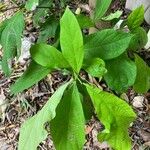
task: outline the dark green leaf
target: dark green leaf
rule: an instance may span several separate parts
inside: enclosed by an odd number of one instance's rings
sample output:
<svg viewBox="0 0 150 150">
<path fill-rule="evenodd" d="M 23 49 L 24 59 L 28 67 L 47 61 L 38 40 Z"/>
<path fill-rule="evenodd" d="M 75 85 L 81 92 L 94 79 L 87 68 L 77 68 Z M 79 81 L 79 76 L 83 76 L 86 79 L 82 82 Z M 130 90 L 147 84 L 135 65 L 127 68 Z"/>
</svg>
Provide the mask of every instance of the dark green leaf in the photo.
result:
<svg viewBox="0 0 150 150">
<path fill-rule="evenodd" d="M 112 1 L 113 0 L 96 0 L 96 5 L 94 13 L 94 20 L 97 21 L 101 19 L 108 9 Z"/>
<path fill-rule="evenodd" d="M 60 41 L 62 52 L 64 56 L 69 63 L 73 70 L 78 73 L 79 72 L 82 65 L 84 53 L 83 48 L 83 39 L 81 30 L 76 18 L 73 13 L 68 9 L 70 8 L 66 8 L 66 10 L 61 20 L 60 25 L 61 29 L 60 34 Z"/>
<path fill-rule="evenodd" d="M 37 42 L 40 43 L 45 42 L 46 43 L 49 37 L 50 38 L 55 37 L 56 31 L 58 26 L 58 22 L 55 20 L 51 18 L 49 19 L 41 26 L 41 30 L 39 35 L 38 40 Z"/>
<path fill-rule="evenodd" d="M 36 115 L 29 119 L 22 125 L 20 133 L 19 141 L 19 145 L 18 149 L 21 150 L 37 150 L 37 147 L 39 144 L 41 142 L 46 138 L 48 134 L 46 130 L 44 125 L 51 120 L 56 116 L 56 111 L 55 113 L 56 108 L 60 101 L 62 97 L 65 90 L 70 83 L 71 82 L 69 82 L 58 88 L 58 89 L 52 96 L 45 105 Z"/>
<path fill-rule="evenodd" d="M 91 21 L 90 17 L 80 14 L 76 16 L 77 19 L 81 29 L 92 27 L 94 26 L 94 24 L 92 20 Z"/>
<path fill-rule="evenodd" d="M 144 47 L 147 43 L 148 39 L 146 31 L 141 27 L 136 28 L 134 31 L 133 29 L 131 33 L 134 35 L 130 42 L 129 49 L 132 50 L 139 50 Z"/>
<path fill-rule="evenodd" d="M 144 6 L 141 6 L 139 7 L 132 12 L 129 16 L 127 22 L 127 24 L 130 30 L 132 30 L 139 27 L 142 23 L 144 20 Z"/>
<path fill-rule="evenodd" d="M 124 55 L 119 57 L 118 57 L 114 59 L 107 61 L 106 62 L 106 66 L 107 72 L 104 76 L 104 78 L 107 84 L 111 89 L 116 91 L 120 93 L 121 92 L 123 92 L 127 90 L 130 85 L 131 87 L 134 83 L 136 78 L 136 67 L 135 63 L 125 56 Z"/>
<path fill-rule="evenodd" d="M 42 66 L 55 69 L 60 68 L 64 68 L 69 67 L 69 65 L 65 59 L 64 58 L 61 52 L 56 49 L 55 47 L 45 44 L 36 44 L 32 46 L 30 50 L 31 55 L 34 61 Z"/>
<path fill-rule="evenodd" d="M 139 93 L 146 93 L 150 88 L 150 67 L 148 67 L 148 66 L 144 61 L 144 60 L 137 55 L 135 55 L 135 61 L 137 68 L 137 74 L 135 82 L 133 87 L 136 92 Z"/>
<path fill-rule="evenodd" d="M 104 60 L 111 59 L 117 57 L 123 53 L 128 47 L 132 36 L 131 34 L 120 31 L 118 31 L 111 29 L 107 29 L 100 31 L 96 33 L 89 35 L 85 40 L 85 46 L 84 44 L 85 52 L 85 58 L 87 61 L 92 59 L 94 57 L 99 57 L 103 59 Z"/>
<path fill-rule="evenodd" d="M 75 82 L 70 88 L 66 91 L 62 100 L 58 106 L 56 110 L 56 116 L 50 123 L 50 127 L 51 133 L 54 143 L 55 146 L 57 150 L 80 150 L 82 149 L 85 142 L 85 130 L 84 132 L 85 121 L 82 106 L 80 97 L 80 93 L 79 93 Z"/>
<path fill-rule="evenodd" d="M 85 67 L 86 72 L 88 72 L 91 76 L 100 78 L 101 77 L 107 72 L 106 68 L 105 67 L 105 63 L 102 59 L 98 58 L 96 58 L 92 59 L 89 63 L 90 64 L 86 66 L 88 67 Z"/>
<path fill-rule="evenodd" d="M 17 55 L 18 56 L 20 55 L 21 43 L 21 38 L 24 27 L 24 19 L 23 14 L 22 12 L 18 12 L 9 20 L 5 28 L 6 29 L 3 29 L 1 36 L 1 44 L 3 48 L 3 52 L 2 65 L 3 70 L 6 75 L 9 75 L 10 73 L 10 69 L 8 64 L 13 57 Z"/>
<path fill-rule="evenodd" d="M 124 101 L 112 94 L 102 91 L 101 91 L 96 87 L 90 85 L 86 85 L 87 89 L 92 100 L 98 117 L 105 127 L 105 130 L 97 136 L 100 142 L 104 141 L 108 141 L 109 144 L 116 150 L 131 150 L 131 141 L 128 134 L 128 127 L 130 126 L 131 122 L 133 122 L 136 116 L 135 114 L 129 105 Z"/>
<path fill-rule="evenodd" d="M 24 90 L 30 87 L 35 84 L 43 78 L 49 73 L 51 72 L 51 69 L 43 67 L 37 64 L 36 64 L 33 60 L 27 69 L 23 74 L 16 82 L 15 84 L 11 86 L 11 92 L 12 94 L 16 94 L 23 91 Z"/>
<path fill-rule="evenodd" d="M 51 0 L 39 0 L 39 6 L 40 8 L 35 10 L 35 12 L 33 16 L 33 22 L 35 25 L 39 25 L 42 21 L 43 22 L 44 17 L 46 17 L 46 14 L 47 16 L 49 10 L 51 6 L 52 6 L 52 2 L 54 1 Z M 48 7 L 49 7 L 49 9 L 47 8 Z M 44 8 L 45 6 L 46 8 Z"/>
</svg>

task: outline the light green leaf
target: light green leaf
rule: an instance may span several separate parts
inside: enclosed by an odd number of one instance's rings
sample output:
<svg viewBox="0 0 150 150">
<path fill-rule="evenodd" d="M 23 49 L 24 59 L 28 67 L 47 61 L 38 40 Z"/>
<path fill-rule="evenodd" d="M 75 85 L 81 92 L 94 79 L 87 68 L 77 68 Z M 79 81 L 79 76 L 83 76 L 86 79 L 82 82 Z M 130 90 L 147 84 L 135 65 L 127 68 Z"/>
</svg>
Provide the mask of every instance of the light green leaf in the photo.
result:
<svg viewBox="0 0 150 150">
<path fill-rule="evenodd" d="M 148 66 L 144 61 L 144 60 L 137 55 L 135 55 L 135 61 L 137 68 L 137 74 L 135 82 L 133 87 L 136 92 L 139 93 L 146 93 L 150 88 L 150 67 L 148 67 Z"/>
<path fill-rule="evenodd" d="M 107 71 L 105 67 L 105 63 L 102 59 L 98 58 L 96 58 L 92 59 L 89 63 L 89 66 L 88 64 L 86 68 L 85 66 L 86 73 L 87 71 L 91 76 L 95 77 L 99 77 L 99 78 L 103 76 Z"/>
<path fill-rule="evenodd" d="M 141 6 L 139 7 L 132 12 L 129 16 L 127 22 L 127 24 L 130 30 L 132 30 L 136 28 L 141 27 L 139 26 L 143 23 L 144 19 L 144 6 Z"/>
<path fill-rule="evenodd" d="M 132 30 L 131 34 L 132 33 L 134 35 L 130 42 L 129 49 L 132 50 L 139 50 L 144 47 L 147 43 L 148 39 L 146 31 L 141 27 L 137 27 L 136 29 Z"/>
<path fill-rule="evenodd" d="M 125 55 L 121 56 L 111 60 L 105 62 L 106 64 L 107 73 L 104 76 L 104 78 L 107 84 L 111 89 L 116 91 L 120 93 L 125 91 L 131 86 L 134 84 L 136 77 L 136 67 L 135 63 L 125 56 L 123 56 Z"/>
<path fill-rule="evenodd" d="M 23 91 L 24 90 L 30 87 L 35 84 L 43 78 L 52 71 L 50 68 L 46 68 L 41 66 L 37 64 L 33 61 L 32 61 L 27 69 L 20 78 L 16 81 L 14 85 L 12 85 L 10 89 L 11 89 L 11 93 L 14 94 L 16 94 Z"/>
<path fill-rule="evenodd" d="M 3 52 L 2 65 L 3 70 L 6 75 L 10 75 L 10 69 L 8 65 L 9 61 L 15 56 L 17 55 L 18 56 L 20 55 L 21 43 L 21 38 L 24 27 L 24 19 L 23 14 L 22 12 L 18 12 L 9 20 L 5 28 L 6 29 L 3 29 L 1 36 L 1 44 L 3 48 Z"/>
<path fill-rule="evenodd" d="M 61 52 L 56 49 L 55 47 L 45 44 L 36 44 L 32 46 L 30 50 L 31 55 L 34 61 L 42 66 L 55 69 L 60 68 L 64 68 L 69 67 L 68 63 L 67 62 L 64 58 Z"/>
<path fill-rule="evenodd" d="M 112 13 L 111 14 L 107 16 L 102 18 L 102 20 L 106 21 L 110 21 L 114 19 L 117 19 L 122 15 L 123 11 L 117 10 L 116 12 Z"/>
<path fill-rule="evenodd" d="M 129 105 L 124 101 L 114 95 L 107 92 L 101 91 L 96 87 L 90 86 L 91 85 L 86 85 L 87 89 L 92 100 L 98 117 L 102 123 L 105 127 L 105 130 L 101 133 L 98 136 L 99 141 L 108 141 L 108 142 L 112 147 L 115 150 L 131 150 L 131 141 L 128 134 L 128 127 L 129 127 L 131 122 L 133 122 L 136 116 L 135 114 Z"/>
<path fill-rule="evenodd" d="M 85 142 L 85 133 L 84 129 L 85 125 L 85 121 L 83 113 L 83 110 L 80 97 L 80 93 L 79 93 L 77 88 L 76 83 L 72 83 L 74 84 L 66 91 L 62 100 L 58 106 L 56 110 L 56 116 L 50 123 L 50 129 L 54 144 L 57 150 L 79 150 L 83 149 L 83 146 Z"/>
<path fill-rule="evenodd" d="M 68 9 L 70 8 L 66 8 L 66 10 L 62 18 L 61 17 L 60 26 L 61 29 L 60 34 L 60 41 L 62 52 L 64 56 L 69 63 L 73 70 L 78 73 L 79 72 L 82 65 L 84 53 L 83 48 L 83 39 L 81 30 L 76 18 L 73 13 Z"/>
<path fill-rule="evenodd" d="M 70 83 L 71 82 L 67 82 L 67 83 L 58 88 L 57 90 L 51 97 L 42 109 L 34 116 L 28 120 L 23 124 L 21 128 L 19 140 L 19 144 L 18 149 L 21 150 L 37 150 L 37 147 L 39 144 L 41 142 L 46 138 L 48 134 L 44 127 L 45 123 L 49 122 L 50 121 L 56 116 L 56 111 L 55 113 L 56 108 L 60 101 L 62 97 L 65 90 Z"/>
<path fill-rule="evenodd" d="M 28 11 L 31 10 L 32 11 L 36 9 L 36 8 L 39 4 L 39 0 L 28 0 L 26 3 L 25 7 Z"/>
<path fill-rule="evenodd" d="M 97 21 L 101 19 L 108 9 L 112 1 L 113 0 L 96 0 L 96 5 L 94 13 L 94 20 Z"/>
<path fill-rule="evenodd" d="M 90 17 L 87 16 L 82 14 L 80 14 L 76 16 L 77 19 L 81 29 L 92 27 L 94 26 L 94 24 Z"/>
<path fill-rule="evenodd" d="M 58 25 L 58 22 L 55 20 L 51 18 L 47 20 L 46 21 L 43 25 L 41 25 L 40 33 L 39 34 L 38 41 L 36 42 L 41 43 L 47 43 L 48 38 L 56 37 L 55 36 Z"/>
<path fill-rule="evenodd" d="M 96 33 L 89 35 L 85 40 L 85 46 L 84 44 L 85 52 L 85 58 L 87 61 L 92 59 L 94 57 L 99 57 L 104 60 L 111 59 L 117 57 L 123 53 L 128 47 L 132 36 L 131 34 L 120 31 L 118 31 L 111 29 L 106 29 L 101 31 L 100 31 Z"/>
</svg>

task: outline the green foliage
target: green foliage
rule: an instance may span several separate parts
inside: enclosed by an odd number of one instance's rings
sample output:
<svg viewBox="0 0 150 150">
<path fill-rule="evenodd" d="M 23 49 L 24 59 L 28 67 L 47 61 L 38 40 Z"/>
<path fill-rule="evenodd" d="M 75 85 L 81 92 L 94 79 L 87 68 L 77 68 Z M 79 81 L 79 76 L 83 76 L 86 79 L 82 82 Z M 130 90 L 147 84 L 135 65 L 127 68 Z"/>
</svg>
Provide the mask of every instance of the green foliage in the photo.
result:
<svg viewBox="0 0 150 150">
<path fill-rule="evenodd" d="M 52 120 L 56 115 L 56 108 L 58 104 L 59 104 L 65 90 L 70 83 L 71 82 L 67 82 L 58 89 L 51 97 L 42 109 L 36 115 L 29 119 L 22 125 L 20 133 L 19 141 L 19 145 L 18 149 L 21 150 L 27 150 L 31 149 L 32 150 L 36 150 L 39 143 L 47 137 L 48 133 L 45 129 L 45 123 L 46 123 Z"/>
<path fill-rule="evenodd" d="M 11 59 L 15 56 L 17 55 L 18 57 L 20 54 L 21 42 L 21 38 L 24 27 L 24 20 L 23 13 L 21 12 L 17 12 L 12 18 L 7 21 L 7 23 L 4 23 L 4 25 L 1 31 L 2 31 L 1 36 L 0 44 L 2 45 L 3 49 L 3 50 L 2 67 L 4 72 L 6 75 L 10 75 L 10 68 L 9 64 Z"/>
<path fill-rule="evenodd" d="M 55 47 L 45 44 L 37 44 L 33 46 L 32 46 L 30 50 L 31 55 L 34 61 L 40 65 L 46 67 L 54 69 L 63 68 L 69 67 L 69 65 L 65 59 L 64 58 L 61 52 L 56 49 Z"/>
<path fill-rule="evenodd" d="M 113 0 L 96 0 L 96 5 L 94 13 L 94 21 L 97 21 L 101 19 L 108 9 L 112 1 Z"/>
<path fill-rule="evenodd" d="M 40 26 L 41 27 L 38 39 L 38 41 L 36 42 L 41 43 L 46 43 L 49 37 L 50 38 L 54 38 L 56 34 L 56 31 L 58 27 L 58 21 L 53 19 L 54 18 L 48 18 L 50 19 L 46 20 L 47 21 Z"/>
<path fill-rule="evenodd" d="M 78 150 L 82 149 L 85 142 L 85 135 L 84 126 L 85 122 L 82 105 L 80 97 L 80 93 L 79 93 L 75 82 L 73 85 L 71 85 L 67 91 L 65 91 L 62 101 L 61 101 L 56 110 L 56 117 L 51 121 L 50 125 L 50 129 L 53 140 L 57 150 Z M 64 136 L 59 136 L 60 134 L 60 133 Z"/>
<path fill-rule="evenodd" d="M 147 64 L 137 55 L 133 58 L 136 49 L 137 54 L 139 49 L 143 48 L 147 41 L 146 31 L 141 26 L 143 21 L 144 11 L 143 5 L 131 13 L 127 20 L 127 24 L 130 30 L 128 33 L 123 30 L 105 29 L 101 29 L 90 35 L 83 35 L 81 29 L 87 29 L 91 27 L 96 27 L 97 21 L 110 21 L 121 16 L 120 10 L 114 13 L 104 17 L 112 0 L 97 0 L 95 9 L 92 17 L 81 14 L 75 16 L 68 7 L 62 15 L 66 3 L 70 0 L 65 0 L 58 4 L 51 0 L 27 0 L 25 7 L 24 12 L 18 12 L 11 18 L 0 24 L 0 43 L 3 47 L 3 53 L 2 64 L 4 72 L 8 75 L 10 72 L 8 62 L 13 58 L 20 55 L 21 40 L 22 32 L 24 28 L 24 18 L 23 13 L 34 10 L 33 17 L 34 26 L 39 32 L 37 43 L 32 46 L 30 50 L 31 58 L 31 62 L 27 69 L 11 88 L 11 94 L 17 94 L 37 83 L 47 75 L 55 70 L 66 70 L 67 74 L 72 80 L 59 87 L 42 109 L 36 115 L 29 119 L 22 125 L 19 140 L 19 150 L 28 150 L 26 149 L 36 150 L 38 146 L 47 136 L 49 132 L 45 130 L 45 123 L 50 123 L 50 130 L 56 149 L 61 150 L 77 150 L 82 149 L 85 141 L 85 122 L 90 120 L 95 111 L 100 121 L 105 125 L 105 130 L 98 135 L 99 141 L 107 141 L 116 150 L 131 150 L 131 142 L 127 131 L 130 124 L 136 116 L 130 106 L 124 101 L 112 94 L 105 92 L 98 88 L 91 85 L 82 75 L 81 69 L 86 75 L 98 78 L 107 84 L 109 88 L 120 94 L 125 91 L 132 85 L 136 92 L 143 93 L 147 92 L 150 88 L 150 70 Z"/>
<path fill-rule="evenodd" d="M 131 144 L 128 133 L 127 131 L 130 124 L 135 118 L 136 116 L 134 112 L 132 111 L 131 107 L 129 107 L 127 103 L 115 96 L 109 93 L 102 91 L 101 91 L 96 87 L 90 85 L 86 85 L 88 92 L 91 98 L 97 114 L 99 116 L 98 117 L 104 125 L 105 126 L 105 130 L 101 133 L 98 136 L 99 140 L 102 141 L 108 141 L 109 144 L 116 150 L 123 150 L 123 149 L 127 150 L 131 150 Z"/>
<path fill-rule="evenodd" d="M 106 66 L 107 72 L 104 76 L 106 82 L 110 88 L 120 93 L 125 91 L 131 86 L 134 84 L 136 77 L 136 66 L 134 62 L 125 56 L 123 55 L 121 56 L 116 58 L 108 61 L 106 61 Z"/>
<path fill-rule="evenodd" d="M 103 76 L 107 71 L 105 67 L 105 63 L 102 59 L 98 58 L 95 58 L 91 60 L 87 66 L 87 67 L 84 68 L 88 73 L 89 74 L 94 77 L 99 77 L 99 78 Z"/>
<path fill-rule="evenodd" d="M 130 33 L 134 34 L 134 35 L 130 42 L 129 49 L 131 50 L 135 50 L 133 51 L 138 50 L 144 47 L 146 44 L 148 40 L 147 34 L 145 30 L 141 27 L 139 27 L 137 28 L 131 31 L 133 32 Z"/>
<path fill-rule="evenodd" d="M 92 27 L 94 26 L 94 24 L 92 20 L 92 19 L 87 16 L 80 14 L 76 16 L 76 17 L 81 29 Z"/>
<path fill-rule="evenodd" d="M 110 21 L 114 19 L 118 19 L 122 14 L 123 12 L 119 10 L 115 11 L 117 12 L 112 13 L 107 16 L 106 16 L 101 19 L 105 21 Z"/>
<path fill-rule="evenodd" d="M 129 16 L 127 22 L 127 24 L 130 30 L 134 30 L 135 29 L 141 25 L 144 19 L 144 6 L 140 6 L 140 7 L 134 10 Z"/>
<path fill-rule="evenodd" d="M 46 68 L 41 66 L 37 64 L 33 61 L 32 61 L 27 69 L 20 78 L 16 81 L 14 85 L 11 86 L 11 92 L 12 94 L 16 94 L 23 91 L 24 90 L 28 88 L 37 83 L 53 70 L 49 69 L 51 68 Z"/>
<path fill-rule="evenodd" d="M 64 56 L 72 68 L 76 73 L 78 73 L 82 65 L 84 55 L 83 46 L 83 39 L 79 24 L 78 23 L 76 19 L 76 18 L 71 11 L 67 8 L 62 18 L 61 19 L 60 24 L 61 28 L 60 35 L 60 41 L 62 52 Z"/>
<path fill-rule="evenodd" d="M 84 47 L 85 51 L 85 59 L 89 60 L 94 57 L 99 57 L 104 60 L 112 59 L 117 57 L 123 53 L 128 48 L 130 41 L 132 37 L 132 35 L 131 34 L 120 31 L 116 31 L 112 29 L 104 29 L 106 30 L 99 31 L 86 37 L 85 39 L 85 43 Z"/>
<path fill-rule="evenodd" d="M 26 3 L 25 8 L 28 10 L 35 10 L 36 8 L 39 4 L 39 0 L 28 0 Z"/>
<path fill-rule="evenodd" d="M 146 93 L 150 88 L 150 67 L 148 67 L 148 66 L 144 61 L 144 60 L 137 55 L 135 55 L 135 61 L 137 68 L 137 74 L 135 82 L 133 87 L 136 92 L 141 93 Z"/>
</svg>

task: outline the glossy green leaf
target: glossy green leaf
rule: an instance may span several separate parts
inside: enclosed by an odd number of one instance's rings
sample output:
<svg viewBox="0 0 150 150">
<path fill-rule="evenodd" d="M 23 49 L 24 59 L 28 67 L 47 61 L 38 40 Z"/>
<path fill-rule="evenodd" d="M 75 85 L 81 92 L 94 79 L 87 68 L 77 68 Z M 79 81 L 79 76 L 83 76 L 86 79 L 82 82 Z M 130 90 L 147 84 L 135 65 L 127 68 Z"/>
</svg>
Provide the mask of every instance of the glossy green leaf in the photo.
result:
<svg viewBox="0 0 150 150">
<path fill-rule="evenodd" d="M 28 0 L 26 3 L 25 7 L 27 10 L 31 10 L 31 11 L 35 10 L 38 5 L 39 5 L 39 0 Z"/>
<path fill-rule="evenodd" d="M 81 29 L 93 27 L 94 25 L 94 24 L 90 17 L 87 16 L 82 14 L 80 14 L 76 16 L 77 19 Z"/>
<path fill-rule="evenodd" d="M 60 41 L 62 52 L 64 56 L 74 71 L 78 73 L 79 72 L 82 65 L 84 53 L 83 48 L 83 39 L 81 30 L 76 18 L 73 13 L 68 9 L 70 8 L 66 8 L 66 10 L 62 18 L 61 17 L 60 26 L 61 29 L 60 34 Z"/>
<path fill-rule="evenodd" d="M 31 55 L 34 61 L 42 66 L 51 68 L 55 69 L 60 68 L 64 68 L 69 67 L 68 63 L 67 62 L 60 51 L 58 51 L 55 47 L 45 44 L 36 44 L 32 46 L 30 50 Z"/>
<path fill-rule="evenodd" d="M 137 68 L 137 74 L 135 82 L 133 87 L 136 92 L 139 93 L 146 93 L 150 88 L 150 67 L 148 67 L 148 66 L 144 61 L 144 60 L 137 55 L 135 55 L 135 61 Z"/>
<path fill-rule="evenodd" d="M 54 38 L 55 36 L 58 25 L 58 22 L 55 20 L 51 18 L 47 20 L 46 21 L 45 23 L 41 25 L 40 33 L 39 34 L 38 41 L 36 42 L 41 43 L 47 43 L 48 38 Z"/>
<path fill-rule="evenodd" d="M 113 0 L 96 0 L 96 4 L 94 14 L 94 20 L 97 21 L 101 19 L 108 9 L 112 1 Z"/>
<path fill-rule="evenodd" d="M 132 36 L 131 34 L 120 31 L 118 31 L 111 29 L 104 29 L 106 30 L 99 31 L 96 33 L 90 35 L 85 38 L 85 46 L 84 44 L 85 52 L 85 58 L 87 61 L 92 59 L 94 57 L 99 57 L 104 60 L 111 59 L 117 57 L 123 53 L 128 47 Z"/>
<path fill-rule="evenodd" d="M 35 84 L 42 79 L 53 70 L 49 69 L 51 68 L 46 68 L 41 66 L 37 64 L 33 61 L 32 61 L 27 69 L 20 78 L 16 81 L 14 85 L 12 85 L 10 89 L 11 89 L 11 93 L 14 94 L 16 94 L 23 91 L 24 90 L 30 87 Z"/>
<path fill-rule="evenodd" d="M 56 116 L 50 123 L 50 129 L 53 141 L 54 141 L 54 144 L 57 150 L 80 150 L 82 149 L 85 142 L 85 133 L 84 129 L 85 125 L 85 121 L 83 113 L 83 110 L 80 97 L 80 93 L 79 93 L 77 88 L 76 83 L 72 83 L 74 84 L 66 91 L 62 100 L 58 106 L 56 110 Z"/>
<path fill-rule="evenodd" d="M 133 30 L 132 31 L 133 36 L 134 35 L 130 42 L 129 49 L 130 50 L 139 50 L 144 47 L 147 43 L 148 39 L 146 31 L 141 27 L 139 27 Z"/>
<path fill-rule="evenodd" d="M 144 20 L 144 6 L 141 6 L 139 7 L 132 12 L 129 16 L 127 20 L 127 24 L 130 30 L 132 30 L 139 27 L 143 22 Z"/>
<path fill-rule="evenodd" d="M 2 65 L 3 70 L 6 75 L 10 75 L 10 68 L 8 64 L 13 57 L 17 55 L 18 56 L 20 55 L 21 43 L 21 38 L 24 27 L 24 19 L 23 14 L 22 12 L 18 12 L 9 20 L 5 28 L 6 29 L 3 29 L 1 36 L 1 44 L 3 48 L 3 52 Z"/>
<path fill-rule="evenodd" d="M 45 129 L 45 123 L 46 123 L 52 120 L 56 115 L 56 108 L 60 101 L 62 97 L 65 90 L 70 83 L 71 82 L 67 82 L 67 83 L 58 88 L 57 90 L 51 97 L 42 109 L 35 115 L 31 118 L 26 121 L 22 126 L 21 128 L 19 140 L 19 144 L 18 149 L 21 150 L 37 150 L 37 146 L 47 137 L 48 133 Z"/>
<path fill-rule="evenodd" d="M 128 127 L 130 126 L 131 122 L 133 122 L 136 116 L 135 114 L 129 105 L 124 101 L 114 95 L 107 92 L 101 91 L 96 87 L 88 85 L 86 85 L 88 91 L 91 98 L 93 102 L 94 107 L 98 117 L 102 123 L 105 127 L 105 129 L 103 132 L 99 133 L 98 137 L 99 141 L 107 141 L 111 146 L 115 150 L 131 150 L 131 141 L 128 134 Z"/>
<path fill-rule="evenodd" d="M 110 21 L 114 19 L 117 19 L 122 15 L 123 11 L 117 10 L 116 12 L 112 13 L 111 13 L 107 16 L 103 17 L 102 20 L 106 21 Z"/>
<path fill-rule="evenodd" d="M 89 72 L 87 73 L 94 77 L 99 77 L 99 78 L 103 76 L 107 71 L 105 67 L 105 63 L 102 59 L 98 58 L 96 58 L 92 59 L 89 63 L 90 64 L 86 66 L 88 67 L 85 67 L 86 72 Z"/>
<path fill-rule="evenodd" d="M 136 66 L 134 62 L 125 56 L 121 56 L 114 59 L 107 61 L 106 62 L 106 66 L 107 72 L 104 76 L 104 78 L 107 84 L 111 89 L 116 91 L 120 93 L 125 91 L 131 86 L 134 84 L 136 77 Z"/>
</svg>

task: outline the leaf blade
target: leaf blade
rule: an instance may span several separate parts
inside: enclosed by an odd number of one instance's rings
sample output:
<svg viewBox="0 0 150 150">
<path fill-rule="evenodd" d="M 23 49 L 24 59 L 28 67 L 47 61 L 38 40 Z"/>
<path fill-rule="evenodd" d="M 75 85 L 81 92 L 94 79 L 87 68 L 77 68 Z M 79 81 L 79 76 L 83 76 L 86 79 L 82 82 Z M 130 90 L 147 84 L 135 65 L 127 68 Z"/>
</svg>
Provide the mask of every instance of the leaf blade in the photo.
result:
<svg viewBox="0 0 150 150">
<path fill-rule="evenodd" d="M 47 122 L 48 122 L 54 118 L 56 114 L 55 110 L 61 99 L 65 90 L 70 83 L 71 82 L 68 82 L 66 83 L 60 87 L 58 89 L 52 96 L 41 110 L 34 116 L 25 122 L 21 128 L 19 140 L 19 145 L 18 149 L 21 150 L 27 150 L 29 149 L 36 150 L 40 142 L 46 138 L 48 134 L 44 128 L 44 124 Z"/>
<path fill-rule="evenodd" d="M 83 49 L 83 39 L 79 24 L 78 23 L 76 18 L 73 14 L 69 9 L 70 8 L 66 8 L 66 10 L 62 18 L 61 17 L 60 26 L 61 30 L 60 33 L 60 41 L 62 52 L 64 56 L 74 71 L 78 73 L 82 65 L 84 52 Z"/>
<path fill-rule="evenodd" d="M 70 149 L 75 150 L 82 149 L 85 141 L 84 126 L 84 118 L 82 106 L 80 98 L 80 95 L 77 88 L 76 83 L 73 83 L 73 84 L 67 92 L 66 90 L 66 92 L 63 99 L 58 106 L 56 110 L 56 117 L 51 121 L 50 125 L 51 133 L 54 143 L 55 146 L 57 150 L 63 150 L 61 149 L 70 150 Z M 60 133 L 64 136 L 59 136 L 60 134 Z M 62 121 L 63 119 L 63 123 Z M 61 127 L 60 125 L 61 123 Z"/>
</svg>

